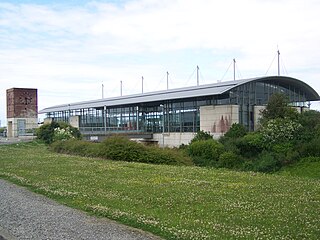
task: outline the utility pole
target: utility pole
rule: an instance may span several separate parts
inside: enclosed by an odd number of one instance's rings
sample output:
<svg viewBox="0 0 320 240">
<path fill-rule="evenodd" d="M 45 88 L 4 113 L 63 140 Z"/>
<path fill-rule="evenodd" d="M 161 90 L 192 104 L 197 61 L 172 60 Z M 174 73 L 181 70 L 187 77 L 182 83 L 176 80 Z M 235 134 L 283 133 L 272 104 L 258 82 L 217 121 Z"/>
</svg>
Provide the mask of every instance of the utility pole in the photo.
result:
<svg viewBox="0 0 320 240">
<path fill-rule="evenodd" d="M 233 65 L 234 77 L 234 82 L 236 79 L 235 80 L 236 76 L 235 78 L 235 72 L 236 70 L 235 69 L 236 65 L 236 61 L 234 57 L 233 61 Z"/>
<path fill-rule="evenodd" d="M 142 75 L 142 95 L 143 93 L 143 87 L 144 81 L 144 77 Z"/>
<path fill-rule="evenodd" d="M 197 86 L 199 86 L 199 66 L 197 64 Z"/>
<path fill-rule="evenodd" d="M 167 91 L 169 87 L 169 84 L 168 86 L 169 83 L 169 74 L 167 70 Z"/>
<path fill-rule="evenodd" d="M 278 55 L 278 76 L 280 76 L 280 51 L 279 50 L 277 51 Z"/>
<path fill-rule="evenodd" d="M 102 81 L 102 100 L 104 97 L 104 85 Z"/>
</svg>

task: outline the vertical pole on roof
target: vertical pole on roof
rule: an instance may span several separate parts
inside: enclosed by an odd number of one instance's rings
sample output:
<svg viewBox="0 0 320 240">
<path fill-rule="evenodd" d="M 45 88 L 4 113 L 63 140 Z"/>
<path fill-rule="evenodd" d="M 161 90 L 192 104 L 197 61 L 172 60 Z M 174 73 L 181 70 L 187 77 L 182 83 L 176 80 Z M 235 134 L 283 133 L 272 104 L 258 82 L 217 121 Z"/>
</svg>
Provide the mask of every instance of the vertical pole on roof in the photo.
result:
<svg viewBox="0 0 320 240">
<path fill-rule="evenodd" d="M 236 69 L 235 71 L 236 63 L 236 61 L 234 57 L 233 62 L 233 66 L 234 78 L 234 82 L 236 80 L 235 73 Z"/>
<path fill-rule="evenodd" d="M 122 96 L 122 81 L 120 81 L 120 96 Z"/>
<path fill-rule="evenodd" d="M 104 112 L 103 116 L 104 120 L 104 132 L 106 136 L 107 124 L 107 123 L 106 116 L 107 118 L 106 114 L 107 116 L 106 111 L 107 113 L 106 109 L 106 105 L 104 105 Z"/>
<path fill-rule="evenodd" d="M 102 100 L 104 97 L 104 85 L 102 81 Z"/>
<path fill-rule="evenodd" d="M 144 81 L 144 77 L 142 75 L 142 95 L 143 93 L 143 89 Z"/>
<path fill-rule="evenodd" d="M 139 106 L 137 106 L 136 109 L 137 119 L 136 117 L 137 121 L 136 126 L 137 129 L 136 129 L 138 133 L 139 129 Z"/>
<path fill-rule="evenodd" d="M 199 86 L 199 66 L 197 64 L 197 86 Z"/>
<path fill-rule="evenodd" d="M 167 91 L 168 89 L 169 85 L 168 87 L 169 81 L 169 74 L 167 70 Z"/>
<path fill-rule="evenodd" d="M 163 140 L 162 138 L 163 142 L 163 149 L 165 144 L 164 143 L 165 141 L 164 140 L 165 126 L 165 111 L 164 107 L 165 109 L 164 105 L 163 103 L 163 131 L 162 136 Z"/>
<path fill-rule="evenodd" d="M 280 76 L 280 51 L 279 50 L 277 51 L 278 55 L 278 76 Z"/>
</svg>

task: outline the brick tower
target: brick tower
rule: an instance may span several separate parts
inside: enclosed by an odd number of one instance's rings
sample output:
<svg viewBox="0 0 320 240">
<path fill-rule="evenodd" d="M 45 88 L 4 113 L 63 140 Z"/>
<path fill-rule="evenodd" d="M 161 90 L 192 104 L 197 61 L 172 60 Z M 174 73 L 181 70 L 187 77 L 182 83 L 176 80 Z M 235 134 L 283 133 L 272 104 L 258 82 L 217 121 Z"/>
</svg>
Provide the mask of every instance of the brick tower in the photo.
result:
<svg viewBox="0 0 320 240">
<path fill-rule="evenodd" d="M 34 129 L 37 128 L 38 122 L 38 110 L 37 89 L 21 88 L 12 88 L 7 90 L 7 137 L 17 137 L 22 136 L 33 135 Z"/>
</svg>

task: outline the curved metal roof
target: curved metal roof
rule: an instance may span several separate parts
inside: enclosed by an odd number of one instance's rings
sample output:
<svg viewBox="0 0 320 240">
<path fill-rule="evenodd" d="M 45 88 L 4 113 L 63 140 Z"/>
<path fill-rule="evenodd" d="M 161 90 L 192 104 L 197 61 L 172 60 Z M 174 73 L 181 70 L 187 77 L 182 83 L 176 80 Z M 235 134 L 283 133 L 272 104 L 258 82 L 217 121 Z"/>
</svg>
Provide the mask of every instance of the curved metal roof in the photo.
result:
<svg viewBox="0 0 320 240">
<path fill-rule="evenodd" d="M 175 89 L 138 94 L 109 98 L 81 102 L 59 105 L 50 107 L 43 109 L 39 112 L 40 114 L 52 112 L 71 110 L 86 108 L 100 108 L 104 106 L 115 106 L 135 104 L 146 102 L 154 102 L 168 100 L 198 97 L 217 95 L 223 94 L 236 87 L 251 82 L 273 82 L 275 81 L 280 85 L 284 86 L 288 84 L 295 86 L 305 92 L 307 101 L 311 101 L 320 100 L 320 97 L 314 89 L 302 81 L 294 78 L 281 76 L 270 76 L 268 77 L 262 77 L 246 79 L 209 84 Z"/>
</svg>

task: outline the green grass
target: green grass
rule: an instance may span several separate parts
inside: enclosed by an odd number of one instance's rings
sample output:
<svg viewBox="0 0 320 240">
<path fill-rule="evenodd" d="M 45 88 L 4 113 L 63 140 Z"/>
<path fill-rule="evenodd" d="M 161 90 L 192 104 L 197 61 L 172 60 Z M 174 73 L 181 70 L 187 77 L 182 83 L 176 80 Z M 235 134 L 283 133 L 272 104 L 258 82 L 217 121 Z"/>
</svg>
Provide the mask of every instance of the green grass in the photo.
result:
<svg viewBox="0 0 320 240">
<path fill-rule="evenodd" d="M 290 166 L 288 166 L 282 169 L 278 174 L 280 175 L 287 176 L 291 176 L 302 177 L 307 178 L 320 180 L 320 158 L 314 157 L 309 157 L 311 158 L 307 158 L 303 159 L 299 162 Z"/>
<path fill-rule="evenodd" d="M 152 232 L 167 239 L 319 239 L 320 233 L 320 181 L 316 179 L 239 172 L 204 168 L 160 165 L 151 165 L 139 163 L 118 162 L 58 154 L 48 151 L 45 145 L 35 143 L 0 146 L 0 177 L 28 187 L 34 191 L 45 195 L 62 203 L 88 212 L 98 216 L 104 216 L 132 226 Z"/>
</svg>

